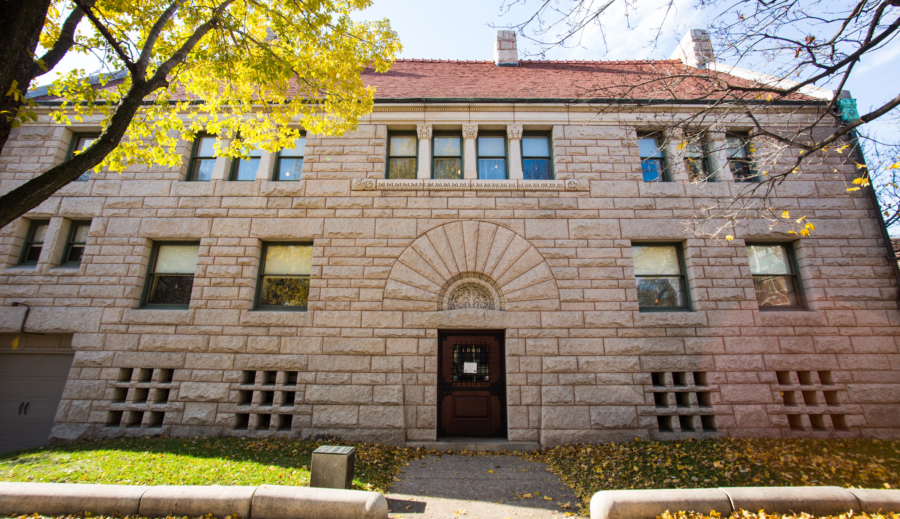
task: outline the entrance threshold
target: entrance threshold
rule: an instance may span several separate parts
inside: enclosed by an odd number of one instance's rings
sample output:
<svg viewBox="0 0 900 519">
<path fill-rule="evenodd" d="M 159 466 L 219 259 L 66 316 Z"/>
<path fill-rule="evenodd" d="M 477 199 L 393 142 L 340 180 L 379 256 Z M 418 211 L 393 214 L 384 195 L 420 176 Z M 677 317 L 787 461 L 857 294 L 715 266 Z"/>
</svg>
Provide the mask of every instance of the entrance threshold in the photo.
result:
<svg viewBox="0 0 900 519">
<path fill-rule="evenodd" d="M 511 442 L 504 438 L 479 438 L 454 437 L 450 438 L 441 438 L 436 441 L 430 442 L 408 442 L 406 447 L 416 448 L 420 448 L 445 452 L 448 451 L 458 451 L 467 450 L 473 452 L 506 452 L 521 451 L 519 452 L 540 450 L 540 444 L 537 442 Z"/>
</svg>

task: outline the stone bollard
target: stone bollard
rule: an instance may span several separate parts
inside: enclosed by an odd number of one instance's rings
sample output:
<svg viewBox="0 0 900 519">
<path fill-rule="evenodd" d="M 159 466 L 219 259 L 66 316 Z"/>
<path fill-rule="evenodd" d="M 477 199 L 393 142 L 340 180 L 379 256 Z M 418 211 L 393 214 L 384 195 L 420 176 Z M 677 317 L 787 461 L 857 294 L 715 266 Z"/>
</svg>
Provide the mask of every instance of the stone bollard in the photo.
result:
<svg viewBox="0 0 900 519">
<path fill-rule="evenodd" d="M 350 489 L 354 472 L 355 448 L 342 446 L 323 446 L 316 449 L 312 455 L 310 487 L 345 489 Z"/>
</svg>

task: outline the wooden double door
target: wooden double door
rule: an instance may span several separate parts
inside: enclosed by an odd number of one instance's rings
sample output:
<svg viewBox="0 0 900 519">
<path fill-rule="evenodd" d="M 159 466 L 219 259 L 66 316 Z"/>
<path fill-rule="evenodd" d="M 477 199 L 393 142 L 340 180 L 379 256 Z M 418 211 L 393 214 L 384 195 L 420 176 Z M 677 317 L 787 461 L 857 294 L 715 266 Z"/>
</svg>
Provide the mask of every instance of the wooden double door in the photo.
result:
<svg viewBox="0 0 900 519">
<path fill-rule="evenodd" d="M 505 374 L 503 332 L 467 332 L 448 331 L 439 333 L 438 422 L 439 436 L 486 437 L 506 437 Z"/>
</svg>

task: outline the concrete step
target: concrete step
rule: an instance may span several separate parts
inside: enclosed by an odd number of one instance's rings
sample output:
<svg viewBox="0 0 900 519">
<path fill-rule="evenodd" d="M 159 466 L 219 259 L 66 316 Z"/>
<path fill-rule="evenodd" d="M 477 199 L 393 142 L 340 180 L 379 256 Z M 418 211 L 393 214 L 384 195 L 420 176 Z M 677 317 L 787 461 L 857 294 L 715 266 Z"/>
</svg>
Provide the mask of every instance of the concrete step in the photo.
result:
<svg viewBox="0 0 900 519">
<path fill-rule="evenodd" d="M 499 438 L 443 438 L 432 442 L 407 442 L 408 447 L 446 452 L 447 451 L 459 451 L 466 450 L 472 452 L 498 452 L 529 451 L 540 450 L 540 444 L 536 442 L 511 442 L 505 439 Z"/>
</svg>

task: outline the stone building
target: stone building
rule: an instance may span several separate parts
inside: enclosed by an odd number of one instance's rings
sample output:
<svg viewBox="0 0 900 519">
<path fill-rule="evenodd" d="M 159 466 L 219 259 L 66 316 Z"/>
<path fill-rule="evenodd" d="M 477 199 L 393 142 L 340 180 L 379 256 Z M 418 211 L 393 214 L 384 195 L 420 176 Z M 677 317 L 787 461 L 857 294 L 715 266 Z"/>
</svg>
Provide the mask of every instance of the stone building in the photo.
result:
<svg viewBox="0 0 900 519">
<path fill-rule="evenodd" d="M 419 445 L 455 437 L 486 437 L 521 449 L 575 442 L 732 436 L 900 438 L 900 375 L 898 289 L 874 208 L 865 194 L 845 189 L 856 171 L 815 163 L 779 187 L 770 203 L 808 216 L 817 230 L 804 239 L 762 220 L 746 220 L 730 242 L 694 234 L 686 225 L 711 199 L 728 196 L 756 177 L 748 123 L 736 117 L 730 127 L 707 128 L 699 160 L 655 134 L 651 116 L 695 110 L 669 93 L 645 104 L 584 101 L 591 86 L 683 63 L 517 61 L 514 35 L 499 33 L 495 62 L 399 60 L 389 74 L 365 74 L 377 89 L 375 111 L 344 137 L 305 136 L 294 149 L 232 161 L 211 155 L 211 136 L 183 143 L 183 166 L 86 175 L 1 231 L 0 247 L 0 448 L 11 449 L 55 439 L 153 435 L 338 436 L 353 440 Z M 88 142 L 97 127 L 52 125 L 44 119 L 17 129 L 0 156 L 0 187 L 6 192 Z M 705 46 L 681 46 L 684 62 L 703 67 Z M 783 120 L 803 119 L 820 108 L 784 106 Z M 712 178 L 692 183 L 696 163 Z"/>
</svg>

